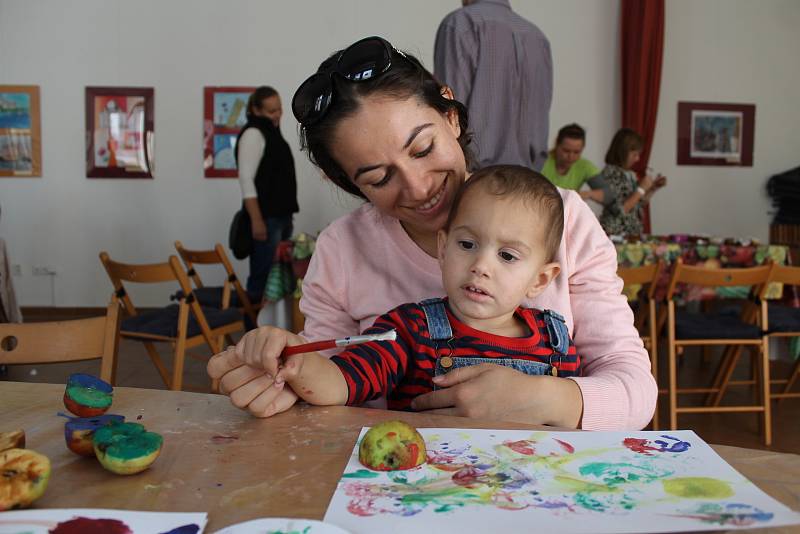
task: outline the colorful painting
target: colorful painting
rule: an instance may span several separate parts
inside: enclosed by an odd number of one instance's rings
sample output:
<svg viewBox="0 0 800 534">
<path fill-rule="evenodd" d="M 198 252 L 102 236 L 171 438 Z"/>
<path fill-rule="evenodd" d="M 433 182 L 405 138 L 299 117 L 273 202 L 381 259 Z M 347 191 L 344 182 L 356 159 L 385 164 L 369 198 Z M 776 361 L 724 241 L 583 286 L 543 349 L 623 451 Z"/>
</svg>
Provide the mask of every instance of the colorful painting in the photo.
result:
<svg viewBox="0 0 800 534">
<path fill-rule="evenodd" d="M 19 177 L 41 176 L 41 154 L 39 106 L 39 86 L 20 86 L 0 85 L 0 176 Z"/>
<path fill-rule="evenodd" d="M 300 519 L 294 518 L 263 518 L 244 522 L 229 526 L 215 532 L 214 534 L 318 534 L 348 534 L 348 532 L 334 525 L 313 520 Z"/>
<path fill-rule="evenodd" d="M 753 166 L 753 158 L 755 105 L 749 104 L 707 103 L 693 102 L 678 102 L 678 120 L 677 161 L 678 165 L 711 165 L 734 166 Z"/>
<path fill-rule="evenodd" d="M 122 510 L 94 509 L 41 509 L 37 510 L 11 511 L 0 514 L 0 534 L 181 534 L 201 534 L 207 522 L 207 513 L 183 513 L 137 512 Z"/>
<path fill-rule="evenodd" d="M 154 130 L 153 125 L 154 103 L 153 88 L 86 87 L 87 170 L 87 177 L 146 178 L 152 178 Z"/>
<path fill-rule="evenodd" d="M 230 177 L 238 177 L 235 158 L 236 141 L 241 128 L 247 123 L 246 112 L 247 102 L 255 87 L 204 87 L 204 107 L 203 164 L 205 177 L 209 178 Z"/>
<path fill-rule="evenodd" d="M 693 432 L 545 432 L 430 428 L 421 430 L 428 449 L 428 462 L 409 471 L 371 472 L 358 463 L 358 442 L 326 512 L 325 520 L 353 532 L 494 532 L 501 524 L 503 532 L 528 532 L 533 524 L 539 532 L 665 532 L 713 530 L 800 524 L 800 516 L 761 491 L 727 464 Z"/>
</svg>

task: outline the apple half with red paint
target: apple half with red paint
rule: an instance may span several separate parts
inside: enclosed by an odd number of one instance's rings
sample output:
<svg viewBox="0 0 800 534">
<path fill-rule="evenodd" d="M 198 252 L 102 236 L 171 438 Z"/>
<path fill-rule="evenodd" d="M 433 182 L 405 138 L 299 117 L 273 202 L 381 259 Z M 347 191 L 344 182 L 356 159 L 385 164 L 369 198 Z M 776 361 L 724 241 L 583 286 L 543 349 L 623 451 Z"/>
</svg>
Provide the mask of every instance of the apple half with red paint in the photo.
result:
<svg viewBox="0 0 800 534">
<path fill-rule="evenodd" d="M 359 448 L 359 461 L 369 469 L 380 471 L 390 471 L 411 469 L 425 462 L 427 457 L 427 453 L 424 439 L 414 427 L 403 421 L 393 420 L 384 422 L 372 427 L 362 438 Z"/>
</svg>

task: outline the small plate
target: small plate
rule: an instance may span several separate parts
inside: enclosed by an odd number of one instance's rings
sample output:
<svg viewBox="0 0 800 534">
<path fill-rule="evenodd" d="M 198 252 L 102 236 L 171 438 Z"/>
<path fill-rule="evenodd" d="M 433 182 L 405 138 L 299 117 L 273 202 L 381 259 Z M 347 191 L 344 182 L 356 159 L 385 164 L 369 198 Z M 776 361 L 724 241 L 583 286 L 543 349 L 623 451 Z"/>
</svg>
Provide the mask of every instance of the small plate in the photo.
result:
<svg viewBox="0 0 800 534">
<path fill-rule="evenodd" d="M 349 534 L 349 532 L 329 523 L 313 520 L 293 518 L 262 518 L 231 525 L 215 532 L 215 534 L 269 534 L 273 533 L 290 534 Z"/>
</svg>

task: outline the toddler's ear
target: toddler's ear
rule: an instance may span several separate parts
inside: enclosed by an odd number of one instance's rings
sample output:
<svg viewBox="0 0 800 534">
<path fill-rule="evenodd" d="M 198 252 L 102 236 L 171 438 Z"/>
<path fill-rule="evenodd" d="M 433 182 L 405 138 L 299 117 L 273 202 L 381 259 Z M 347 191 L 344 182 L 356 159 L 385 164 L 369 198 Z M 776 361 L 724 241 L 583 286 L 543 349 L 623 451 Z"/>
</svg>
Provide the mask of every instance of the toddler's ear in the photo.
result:
<svg viewBox="0 0 800 534">
<path fill-rule="evenodd" d="M 440 265 L 442 264 L 444 258 L 445 248 L 446 248 L 447 232 L 444 230 L 439 230 L 437 234 L 437 255 Z"/>
<path fill-rule="evenodd" d="M 526 294 L 527 298 L 531 299 L 543 292 L 552 281 L 557 277 L 560 272 L 560 265 L 556 261 L 542 266 L 532 282 Z"/>
</svg>

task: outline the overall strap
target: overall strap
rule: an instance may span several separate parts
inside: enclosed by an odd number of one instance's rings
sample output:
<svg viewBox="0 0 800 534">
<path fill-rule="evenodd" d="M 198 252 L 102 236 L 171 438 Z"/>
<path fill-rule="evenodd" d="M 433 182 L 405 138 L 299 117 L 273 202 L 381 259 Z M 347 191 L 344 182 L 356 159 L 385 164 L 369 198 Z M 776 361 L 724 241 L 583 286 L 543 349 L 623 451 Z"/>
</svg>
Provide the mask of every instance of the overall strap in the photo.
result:
<svg viewBox="0 0 800 534">
<path fill-rule="evenodd" d="M 429 332 L 432 340 L 436 341 L 441 340 L 450 340 L 453 336 L 453 332 L 447 316 L 446 307 L 444 300 L 440 298 L 433 298 L 424 300 L 419 303 L 425 314 Z"/>
<path fill-rule="evenodd" d="M 557 353 L 566 354 L 569 348 L 569 333 L 563 316 L 552 310 L 544 310 L 543 316 L 548 332 L 549 339 L 552 350 Z"/>
</svg>

